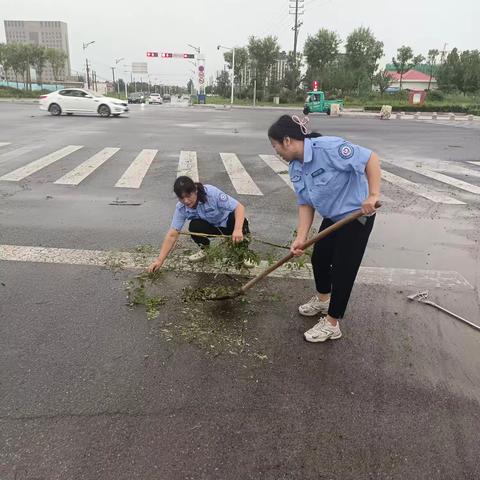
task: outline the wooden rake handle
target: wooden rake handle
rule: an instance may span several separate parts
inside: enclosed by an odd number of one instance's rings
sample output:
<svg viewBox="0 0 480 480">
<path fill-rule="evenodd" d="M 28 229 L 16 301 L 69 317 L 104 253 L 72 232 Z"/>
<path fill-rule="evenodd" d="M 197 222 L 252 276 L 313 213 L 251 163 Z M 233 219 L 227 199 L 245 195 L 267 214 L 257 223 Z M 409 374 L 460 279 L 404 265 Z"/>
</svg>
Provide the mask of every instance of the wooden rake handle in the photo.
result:
<svg viewBox="0 0 480 480">
<path fill-rule="evenodd" d="M 360 210 L 353 213 L 320 232 L 302 245 L 302 250 L 306 249 L 315 243 L 324 238 L 345 225 L 365 215 Z M 291 252 L 275 263 L 241 287 L 240 292 L 244 293 L 251 288 L 257 283 L 264 278 L 294 257 L 294 254 Z M 381 203 L 376 201 L 375 208 L 377 209 L 381 207 Z"/>
</svg>

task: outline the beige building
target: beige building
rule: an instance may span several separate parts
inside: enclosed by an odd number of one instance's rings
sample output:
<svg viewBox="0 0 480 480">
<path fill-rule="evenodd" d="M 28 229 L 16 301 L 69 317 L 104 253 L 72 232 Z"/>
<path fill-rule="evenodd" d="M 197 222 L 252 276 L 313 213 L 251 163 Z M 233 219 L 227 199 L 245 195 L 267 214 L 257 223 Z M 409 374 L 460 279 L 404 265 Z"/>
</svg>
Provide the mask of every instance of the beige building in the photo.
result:
<svg viewBox="0 0 480 480">
<path fill-rule="evenodd" d="M 67 25 L 65 22 L 55 21 L 34 21 L 12 20 L 4 20 L 5 35 L 7 43 L 30 43 L 56 49 L 63 50 L 67 55 L 64 71 L 61 74 L 61 78 L 55 79 L 51 67 L 47 64 L 42 74 L 42 82 L 47 83 L 69 78 L 71 73 L 70 60 Z M 7 79 L 11 81 L 15 80 L 14 74 L 10 71 L 7 75 Z"/>
</svg>

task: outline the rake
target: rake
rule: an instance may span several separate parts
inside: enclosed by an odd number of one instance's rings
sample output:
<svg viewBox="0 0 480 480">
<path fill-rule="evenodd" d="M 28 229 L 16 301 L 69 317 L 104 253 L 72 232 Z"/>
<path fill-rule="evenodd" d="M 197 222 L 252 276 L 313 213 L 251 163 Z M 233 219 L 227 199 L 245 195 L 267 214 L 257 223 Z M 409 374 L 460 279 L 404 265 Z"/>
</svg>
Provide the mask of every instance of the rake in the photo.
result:
<svg viewBox="0 0 480 480">
<path fill-rule="evenodd" d="M 217 295 L 211 295 L 205 300 L 223 300 L 232 299 L 245 294 L 250 289 L 260 281 L 277 269 L 293 258 L 294 254 L 291 252 L 272 265 L 257 276 L 253 278 L 237 290 L 216 296 Z M 334 232 L 346 225 L 364 216 L 361 210 L 360 210 L 353 213 L 320 232 L 302 245 L 301 249 L 304 250 Z M 380 208 L 381 203 L 377 202 L 374 208 Z"/>
<path fill-rule="evenodd" d="M 408 296 L 407 298 L 412 301 L 415 301 L 429 305 L 444 312 L 453 317 L 480 331 L 480 326 L 479 326 L 456 314 L 430 300 L 427 300 L 428 295 L 428 291 L 422 291 L 424 292 L 419 292 Z"/>
</svg>

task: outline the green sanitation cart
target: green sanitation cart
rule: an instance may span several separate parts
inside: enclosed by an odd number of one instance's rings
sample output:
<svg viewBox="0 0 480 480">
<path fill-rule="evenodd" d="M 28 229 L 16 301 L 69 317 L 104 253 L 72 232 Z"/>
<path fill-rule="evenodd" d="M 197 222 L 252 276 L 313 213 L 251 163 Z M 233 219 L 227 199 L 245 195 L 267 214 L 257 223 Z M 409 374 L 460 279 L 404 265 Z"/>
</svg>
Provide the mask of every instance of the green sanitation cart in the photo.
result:
<svg viewBox="0 0 480 480">
<path fill-rule="evenodd" d="M 310 113 L 325 113 L 330 116 L 330 108 L 332 104 L 339 104 L 341 109 L 343 109 L 343 100 L 339 99 L 331 100 L 325 100 L 325 95 L 323 91 L 312 91 L 307 93 L 307 96 L 303 112 L 306 116 Z"/>
</svg>

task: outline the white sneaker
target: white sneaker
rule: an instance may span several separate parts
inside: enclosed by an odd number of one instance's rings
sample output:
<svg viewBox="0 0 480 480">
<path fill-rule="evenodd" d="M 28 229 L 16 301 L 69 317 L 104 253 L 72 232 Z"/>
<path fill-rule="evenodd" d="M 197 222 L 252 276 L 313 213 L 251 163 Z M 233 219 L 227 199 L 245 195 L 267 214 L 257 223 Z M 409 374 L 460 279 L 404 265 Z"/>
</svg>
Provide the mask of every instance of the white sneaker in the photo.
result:
<svg viewBox="0 0 480 480">
<path fill-rule="evenodd" d="M 206 254 L 203 250 L 199 250 L 197 253 L 193 254 L 188 257 L 188 260 L 193 263 L 202 261 L 203 260 L 206 258 Z"/>
<path fill-rule="evenodd" d="M 338 320 L 336 326 L 332 326 L 326 319 L 327 318 L 322 318 L 318 323 L 311 328 L 311 329 L 304 333 L 305 341 L 316 343 L 317 342 L 323 342 L 329 339 L 332 340 L 341 338 L 342 334 L 340 330 Z"/>
<path fill-rule="evenodd" d="M 304 304 L 299 306 L 298 310 L 301 315 L 308 316 L 314 316 L 320 313 L 327 314 L 329 306 L 330 300 L 324 301 L 320 301 L 316 293 L 308 302 Z"/>
</svg>

